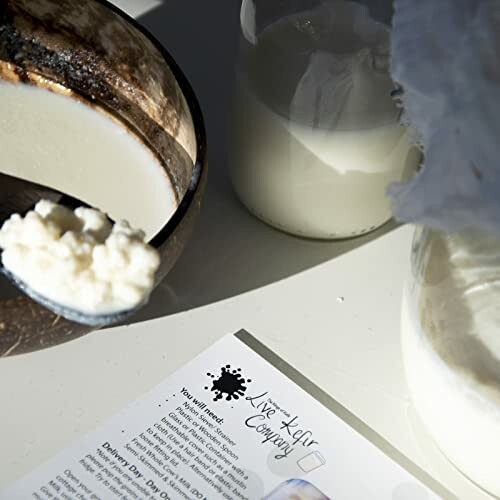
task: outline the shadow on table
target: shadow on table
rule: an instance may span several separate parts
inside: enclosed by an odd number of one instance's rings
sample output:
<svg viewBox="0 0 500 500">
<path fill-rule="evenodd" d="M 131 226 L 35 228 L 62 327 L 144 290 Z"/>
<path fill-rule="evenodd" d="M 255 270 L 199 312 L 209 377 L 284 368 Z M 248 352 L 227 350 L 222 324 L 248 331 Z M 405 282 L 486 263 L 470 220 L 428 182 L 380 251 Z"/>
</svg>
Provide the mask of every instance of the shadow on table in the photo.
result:
<svg viewBox="0 0 500 500">
<path fill-rule="evenodd" d="M 195 232 L 184 253 L 174 268 L 151 296 L 150 303 L 135 315 L 132 322 L 137 322 L 169 315 L 222 300 L 278 281 L 341 255 L 381 236 L 394 228 L 396 224 L 390 223 L 372 234 L 350 240 L 334 242 L 308 241 L 286 235 L 267 226 L 248 213 L 235 198 L 229 186 L 213 174 Z"/>
<path fill-rule="evenodd" d="M 395 224 L 389 224 L 375 233 L 354 239 L 337 242 L 309 241 L 287 235 L 271 228 L 250 215 L 235 197 L 226 174 L 226 156 L 231 95 L 233 84 L 239 26 L 239 3 L 232 0 L 219 0 L 215 2 L 201 2 L 197 0 L 169 0 L 161 7 L 142 18 L 141 22 L 156 35 L 175 58 L 190 80 L 203 108 L 209 139 L 209 179 L 201 214 L 191 241 L 175 267 L 153 294 L 149 304 L 134 317 L 134 322 L 165 316 L 225 299 L 278 281 L 343 254 L 372 240 L 394 228 Z M 188 14 L 196 11 L 196 16 Z"/>
</svg>

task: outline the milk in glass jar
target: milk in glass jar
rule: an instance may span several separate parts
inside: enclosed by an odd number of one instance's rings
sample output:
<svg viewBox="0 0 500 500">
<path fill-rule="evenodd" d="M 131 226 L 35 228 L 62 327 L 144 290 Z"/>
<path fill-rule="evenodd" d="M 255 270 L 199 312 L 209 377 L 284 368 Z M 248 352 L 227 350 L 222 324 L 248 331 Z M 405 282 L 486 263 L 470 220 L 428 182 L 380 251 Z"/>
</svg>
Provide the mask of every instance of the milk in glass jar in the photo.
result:
<svg viewBox="0 0 500 500">
<path fill-rule="evenodd" d="M 393 98 L 396 88 L 389 74 L 390 28 L 361 2 L 338 0 L 298 0 L 276 1 L 244 0 L 241 13 L 242 37 L 236 89 L 235 120 L 230 162 L 230 174 L 237 194 L 250 211 L 266 222 L 287 232 L 311 238 L 332 239 L 355 236 L 374 230 L 392 217 L 385 189 L 390 183 L 401 180 L 415 170 L 420 160 L 419 152 L 412 146 L 407 129 L 400 124 L 400 111 Z"/>
</svg>

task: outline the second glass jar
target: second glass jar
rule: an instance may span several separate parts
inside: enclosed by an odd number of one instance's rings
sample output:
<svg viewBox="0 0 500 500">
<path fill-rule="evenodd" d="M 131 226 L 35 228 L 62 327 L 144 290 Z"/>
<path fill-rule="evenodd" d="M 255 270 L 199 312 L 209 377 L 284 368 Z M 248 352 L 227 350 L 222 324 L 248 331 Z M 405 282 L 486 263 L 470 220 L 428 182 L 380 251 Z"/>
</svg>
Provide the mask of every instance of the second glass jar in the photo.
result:
<svg viewBox="0 0 500 500">
<path fill-rule="evenodd" d="M 500 454 L 500 342 L 498 334 L 500 327 L 500 241 L 496 236 L 477 229 L 470 229 L 451 234 L 433 230 L 418 228 L 415 235 L 412 254 L 412 271 L 405 290 L 402 311 L 402 348 L 405 371 L 411 397 L 417 413 L 431 436 L 451 462 L 471 480 L 494 495 L 500 498 L 500 477 L 498 470 Z"/>
</svg>

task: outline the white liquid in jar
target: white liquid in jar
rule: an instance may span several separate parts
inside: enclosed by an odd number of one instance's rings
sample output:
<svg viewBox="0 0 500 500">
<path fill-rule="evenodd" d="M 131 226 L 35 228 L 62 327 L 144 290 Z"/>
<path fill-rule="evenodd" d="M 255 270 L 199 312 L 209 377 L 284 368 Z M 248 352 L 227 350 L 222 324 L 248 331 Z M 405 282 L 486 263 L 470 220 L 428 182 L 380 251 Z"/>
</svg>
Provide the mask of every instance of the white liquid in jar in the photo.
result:
<svg viewBox="0 0 500 500">
<path fill-rule="evenodd" d="M 333 25 L 324 26 L 325 20 L 313 12 L 286 18 L 268 27 L 261 33 L 255 46 L 247 44 L 237 84 L 235 109 L 236 123 L 230 171 L 234 187 L 244 204 L 256 215 L 273 225 L 291 233 L 318 238 L 350 237 L 372 230 L 391 218 L 390 207 L 384 191 L 389 183 L 402 180 L 405 173 L 416 169 L 420 158 L 418 152 L 411 147 L 408 131 L 399 124 L 399 111 L 390 95 L 394 87 L 388 72 L 388 32 L 374 21 L 365 19 L 365 30 L 379 30 L 369 41 L 348 30 L 360 7 L 350 2 L 338 2 L 339 8 Z"/>
<path fill-rule="evenodd" d="M 147 147 L 124 127 L 102 113 L 72 98 L 56 94 L 48 90 L 21 84 L 13 84 L 0 81 L 0 171 L 9 174 L 51 187 L 71 195 L 107 213 L 115 220 L 125 219 L 135 227 L 142 228 L 148 240 L 163 227 L 177 209 L 177 203 L 172 185 L 159 162 Z"/>
<path fill-rule="evenodd" d="M 434 235 L 424 265 L 423 283 L 417 282 L 415 291 L 405 290 L 402 312 L 402 341 L 404 365 L 411 396 L 417 412 L 436 443 L 455 466 L 479 486 L 500 497 L 500 477 L 498 473 L 500 458 L 500 322 L 500 266 L 499 241 L 479 235 L 462 236 Z"/>
</svg>

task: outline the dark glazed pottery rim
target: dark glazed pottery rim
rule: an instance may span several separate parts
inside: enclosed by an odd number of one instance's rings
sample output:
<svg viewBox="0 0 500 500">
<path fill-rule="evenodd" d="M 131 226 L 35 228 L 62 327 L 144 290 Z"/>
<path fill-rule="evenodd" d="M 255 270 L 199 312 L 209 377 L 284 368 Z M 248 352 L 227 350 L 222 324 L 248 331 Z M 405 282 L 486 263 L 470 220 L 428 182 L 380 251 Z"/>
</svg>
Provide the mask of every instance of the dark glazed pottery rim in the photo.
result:
<svg viewBox="0 0 500 500">
<path fill-rule="evenodd" d="M 159 52 L 172 72 L 185 98 L 190 112 L 196 139 L 196 157 L 189 185 L 176 210 L 167 222 L 149 242 L 152 246 L 158 249 L 170 236 L 179 225 L 195 197 L 195 194 L 200 186 L 200 180 L 206 165 L 207 148 L 206 139 L 206 130 L 200 105 L 195 93 L 187 77 L 166 48 L 146 29 L 136 20 L 120 9 L 106 0 L 93 0 L 121 17 L 149 40 Z"/>
</svg>

